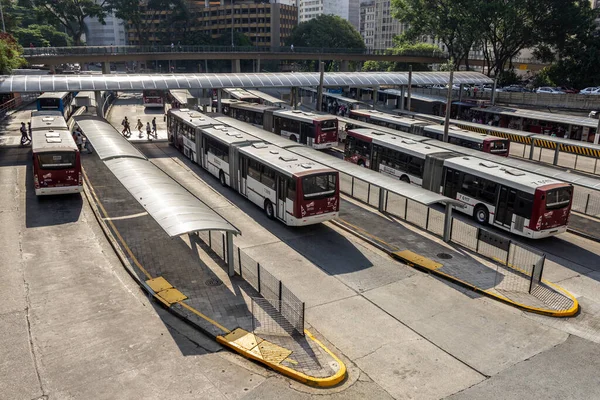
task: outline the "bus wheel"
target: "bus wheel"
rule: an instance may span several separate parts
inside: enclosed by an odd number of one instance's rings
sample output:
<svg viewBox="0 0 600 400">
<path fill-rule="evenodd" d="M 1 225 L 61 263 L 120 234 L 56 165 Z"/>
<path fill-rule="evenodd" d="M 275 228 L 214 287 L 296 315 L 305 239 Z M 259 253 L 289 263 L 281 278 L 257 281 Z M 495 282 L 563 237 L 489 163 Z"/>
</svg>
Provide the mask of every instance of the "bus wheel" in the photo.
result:
<svg viewBox="0 0 600 400">
<path fill-rule="evenodd" d="M 365 167 L 364 161 L 360 160 L 357 162 L 357 165 L 361 167 Z"/>
<path fill-rule="evenodd" d="M 475 207 L 474 213 L 474 217 L 477 222 L 484 225 L 488 224 L 489 220 L 489 213 L 486 207 L 482 205 L 479 205 Z"/>
<path fill-rule="evenodd" d="M 297 142 L 296 136 L 295 135 L 291 135 L 290 138 L 291 141 Z"/>
<path fill-rule="evenodd" d="M 225 176 L 223 171 L 221 170 L 219 173 L 219 177 L 221 185 L 225 187 L 227 186 Z"/>
<path fill-rule="evenodd" d="M 401 181 L 406 183 L 410 183 L 410 179 L 405 175 L 403 175 L 400 179 Z"/>
<path fill-rule="evenodd" d="M 268 200 L 265 201 L 264 209 L 266 214 L 269 219 L 274 219 L 274 211 L 272 203 Z"/>
</svg>

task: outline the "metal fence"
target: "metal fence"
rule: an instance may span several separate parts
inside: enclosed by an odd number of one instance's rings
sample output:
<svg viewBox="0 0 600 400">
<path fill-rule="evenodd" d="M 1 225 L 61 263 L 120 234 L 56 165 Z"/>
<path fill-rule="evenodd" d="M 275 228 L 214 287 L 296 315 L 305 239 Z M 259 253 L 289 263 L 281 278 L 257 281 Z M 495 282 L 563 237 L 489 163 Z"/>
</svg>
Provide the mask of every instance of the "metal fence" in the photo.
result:
<svg viewBox="0 0 600 400">
<path fill-rule="evenodd" d="M 589 216 L 600 217 L 600 195 L 596 192 L 588 192 L 584 190 L 579 190 L 576 187 L 573 196 L 572 210 L 582 213 Z"/>
<path fill-rule="evenodd" d="M 234 244 L 233 249 L 235 272 L 255 289 L 263 298 L 252 298 L 253 326 L 259 327 L 261 332 L 275 335 L 284 333 L 288 335 L 304 335 L 305 305 L 297 296 L 278 279 L 242 250 Z M 226 241 L 226 234 L 219 232 L 199 232 L 198 236 L 207 244 L 216 255 L 224 261 L 228 260 Z"/>
<path fill-rule="evenodd" d="M 0 119 L 5 117 L 9 111 L 12 111 L 23 105 L 25 105 L 37 99 L 40 93 L 25 93 L 17 95 L 12 99 L 4 103 L 0 104 Z"/>
<path fill-rule="evenodd" d="M 496 271 L 496 282 L 503 290 L 529 293 L 532 289 L 533 276 L 540 282 L 546 255 L 536 250 L 513 242 L 508 238 L 467 222 L 452 217 L 451 226 L 450 241 L 496 262 L 505 268 L 510 269 L 511 275 L 499 270 Z M 378 186 L 340 172 L 340 189 L 342 193 L 420 228 L 439 237 L 443 237 L 446 218 L 445 213 L 412 200 L 398 194 L 383 190 Z"/>
</svg>

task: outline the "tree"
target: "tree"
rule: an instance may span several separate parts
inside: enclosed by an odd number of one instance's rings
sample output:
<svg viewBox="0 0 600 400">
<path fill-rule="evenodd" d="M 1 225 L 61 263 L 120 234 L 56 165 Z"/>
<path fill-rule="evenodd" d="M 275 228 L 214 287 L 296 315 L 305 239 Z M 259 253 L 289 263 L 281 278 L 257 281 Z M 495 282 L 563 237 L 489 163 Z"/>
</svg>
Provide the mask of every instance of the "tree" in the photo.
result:
<svg viewBox="0 0 600 400">
<path fill-rule="evenodd" d="M 389 53 L 397 55 L 408 54 L 413 54 L 440 55 L 441 53 L 441 49 L 434 45 L 426 43 L 409 43 L 402 37 L 396 37 L 394 40 L 394 48 L 387 49 Z M 366 72 L 369 71 L 406 71 L 409 69 L 409 65 L 412 65 L 414 71 L 427 71 L 431 69 L 426 64 L 399 62 L 385 61 L 368 61 L 363 64 L 362 70 Z"/>
<path fill-rule="evenodd" d="M 83 45 L 81 38 L 84 32 L 85 25 L 84 20 L 88 17 L 96 17 L 102 24 L 106 15 L 105 2 L 97 3 L 93 0 L 36 0 L 36 4 L 49 20 L 54 21 L 64 27 L 73 39 L 75 46 Z"/>
<path fill-rule="evenodd" d="M 35 25 L 30 25 L 26 28 L 18 28 L 14 30 L 14 34 L 21 46 L 26 47 L 32 44 L 36 47 L 45 47 L 51 44 L 54 46 L 70 46 L 74 43 L 67 34 L 60 32 L 54 27 L 50 25 L 41 25 L 33 24 Z"/>
<path fill-rule="evenodd" d="M 6 75 L 11 73 L 12 69 L 18 68 L 26 64 L 26 60 L 22 56 L 22 49 L 13 36 L 5 33 L 0 33 L 0 74 Z"/>
<path fill-rule="evenodd" d="M 402 36 L 400 40 L 413 41 L 418 40 L 424 35 L 431 35 L 441 40 L 448 50 L 449 57 L 458 63 L 468 60 L 469 51 L 478 41 L 481 36 L 484 27 L 477 20 L 473 18 L 472 9 L 478 6 L 479 0 L 391 0 L 394 9 L 393 16 L 403 22 L 409 22 L 409 27 Z M 468 62 L 466 65 L 468 70 Z"/>
<path fill-rule="evenodd" d="M 311 20 L 301 23 L 293 29 L 290 36 L 286 41 L 287 45 L 293 45 L 297 47 L 306 47 L 336 49 L 364 49 L 365 45 L 360 33 L 347 21 L 338 16 L 328 15 L 321 15 Z"/>
</svg>

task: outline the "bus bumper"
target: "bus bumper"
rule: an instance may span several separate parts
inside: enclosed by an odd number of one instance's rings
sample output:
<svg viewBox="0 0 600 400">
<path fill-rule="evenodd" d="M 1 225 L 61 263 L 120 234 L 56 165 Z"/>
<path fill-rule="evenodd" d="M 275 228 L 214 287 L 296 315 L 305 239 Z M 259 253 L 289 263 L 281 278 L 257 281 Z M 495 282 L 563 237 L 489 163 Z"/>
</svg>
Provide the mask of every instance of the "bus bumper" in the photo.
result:
<svg viewBox="0 0 600 400">
<path fill-rule="evenodd" d="M 564 233 L 568 230 L 566 225 L 562 226 L 545 230 L 537 231 L 529 230 L 529 231 L 526 236 L 527 236 L 533 239 L 539 239 L 548 237 Z"/>
<path fill-rule="evenodd" d="M 332 213 L 327 213 L 299 218 L 292 217 L 288 215 L 289 220 L 285 223 L 289 226 L 302 226 L 316 224 L 328 221 L 338 216 L 338 212 L 334 212 Z"/>
<path fill-rule="evenodd" d="M 37 196 L 44 195 L 51 195 L 70 194 L 81 193 L 83 190 L 83 186 L 79 185 L 74 186 L 51 187 L 35 189 L 35 193 Z"/>
</svg>

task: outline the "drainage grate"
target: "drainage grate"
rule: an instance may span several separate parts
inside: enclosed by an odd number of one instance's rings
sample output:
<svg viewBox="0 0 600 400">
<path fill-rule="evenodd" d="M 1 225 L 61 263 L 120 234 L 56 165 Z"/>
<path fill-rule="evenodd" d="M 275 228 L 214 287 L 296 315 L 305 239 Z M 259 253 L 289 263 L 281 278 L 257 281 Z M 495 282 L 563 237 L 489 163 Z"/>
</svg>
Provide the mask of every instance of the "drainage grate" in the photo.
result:
<svg viewBox="0 0 600 400">
<path fill-rule="evenodd" d="M 205 281 L 205 285 L 208 286 L 214 287 L 216 286 L 220 286 L 222 283 L 223 282 L 216 278 L 209 278 L 209 279 Z"/>
<path fill-rule="evenodd" d="M 452 259 L 453 257 L 453 256 L 447 253 L 438 253 L 437 256 L 438 258 L 443 259 Z"/>
</svg>

